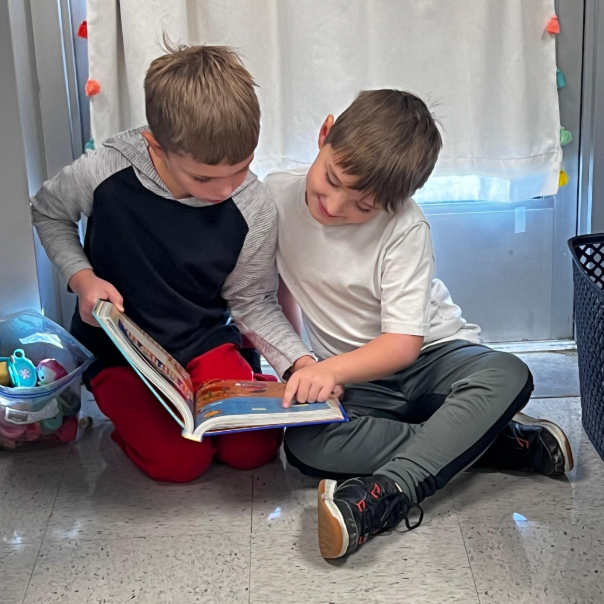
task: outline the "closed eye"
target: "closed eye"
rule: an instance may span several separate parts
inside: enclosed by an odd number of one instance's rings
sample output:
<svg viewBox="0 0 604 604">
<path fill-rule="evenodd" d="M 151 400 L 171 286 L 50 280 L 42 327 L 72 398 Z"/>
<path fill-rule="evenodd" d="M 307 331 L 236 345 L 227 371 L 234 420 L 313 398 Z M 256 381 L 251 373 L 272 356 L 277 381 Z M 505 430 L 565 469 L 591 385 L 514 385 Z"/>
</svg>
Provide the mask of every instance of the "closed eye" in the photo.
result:
<svg viewBox="0 0 604 604">
<path fill-rule="evenodd" d="M 338 185 L 336 184 L 330 179 L 328 171 L 327 173 L 326 171 L 325 176 L 327 181 L 329 185 L 335 188 L 338 188 Z"/>
</svg>

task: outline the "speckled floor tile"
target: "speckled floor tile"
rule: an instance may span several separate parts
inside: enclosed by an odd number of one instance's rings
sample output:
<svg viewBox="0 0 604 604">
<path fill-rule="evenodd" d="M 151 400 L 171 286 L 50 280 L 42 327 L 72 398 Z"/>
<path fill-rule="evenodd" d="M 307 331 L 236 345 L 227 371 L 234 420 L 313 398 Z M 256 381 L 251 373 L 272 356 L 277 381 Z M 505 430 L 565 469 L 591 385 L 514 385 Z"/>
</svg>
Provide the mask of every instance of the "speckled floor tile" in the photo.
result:
<svg viewBox="0 0 604 604">
<path fill-rule="evenodd" d="M 69 454 L 69 446 L 59 448 L 33 452 L 0 452 L 0 543 L 9 543 L 18 544 L 25 543 L 40 544 L 42 540 L 53 506 L 65 467 L 66 460 Z"/>
<path fill-rule="evenodd" d="M 216 464 L 200 479 L 186 484 L 162 483 L 154 481 L 143 474 L 128 460 L 124 459 L 119 463 L 80 463 L 76 457 L 69 460 L 65 477 L 58 494 L 46 536 L 47 541 L 83 539 L 173 536 L 191 533 L 250 531 L 251 518 L 252 478 L 251 472 L 241 472 Z"/>
<path fill-rule="evenodd" d="M 572 525 L 591 520 L 604 519 L 604 470 L 594 471 L 586 465 L 581 465 L 565 477 L 553 479 L 544 476 L 480 471 L 470 471 L 455 479 L 452 484 L 453 493 L 458 515 L 462 524 L 477 522 L 487 522 L 496 526 L 517 514 L 529 520 L 553 526 Z"/>
<path fill-rule="evenodd" d="M 509 603 L 532 604 L 601 604 L 604 600 L 604 524 L 568 526 L 560 529 L 552 529 L 535 523 L 512 519 L 501 526 L 493 527 L 482 524 L 475 525 L 469 524 L 462 528 L 473 574 L 482 604 L 505 604 Z"/>
<path fill-rule="evenodd" d="M 92 430 L 82 436 L 80 440 L 73 445 L 71 455 L 70 466 L 92 464 L 105 467 L 114 464 L 118 465 L 131 463 L 121 449 L 111 438 L 114 429 L 112 423 L 108 421 L 95 421 Z"/>
<path fill-rule="evenodd" d="M 315 527 L 304 527 L 300 534 L 288 531 L 276 531 L 258 532 L 252 535 L 251 604 L 352 604 L 396 603 L 419 604 L 477 603 L 478 599 L 459 527 L 449 526 L 438 526 L 419 531 L 396 531 L 375 537 L 348 558 L 329 562 L 320 557 Z"/>
<path fill-rule="evenodd" d="M 547 418 L 559 424 L 569 436 L 576 464 L 575 469 L 564 477 L 554 479 L 535 474 L 521 473 L 503 473 L 485 470 L 464 472 L 452 481 L 451 486 L 460 521 L 464 524 L 475 522 L 487 522 L 496 526 L 517 514 L 529 520 L 552 526 L 571 525 L 591 520 L 604 519 L 604 464 L 591 445 L 581 427 L 579 398 L 531 401 L 525 410 L 530 416 Z"/>
<path fill-rule="evenodd" d="M 70 541 L 43 544 L 25 599 L 25 604 L 80 604 L 86 602 L 106 604 L 187 604 L 222 603 L 235 604 L 248 602 L 250 535 L 212 533 L 207 535 L 185 535 L 178 537 L 144 538 L 92 541 Z"/>
<path fill-rule="evenodd" d="M 0 545 L 0 588 L 2 604 L 22 604 L 25 593 L 35 564 L 39 549 L 39 545 L 29 544 L 23 544 L 19 545 Z"/>
<path fill-rule="evenodd" d="M 317 489 L 320 479 L 302 475 L 298 470 L 288 465 L 285 469 L 279 460 L 254 471 L 253 494 L 253 531 L 282 530 L 300 531 L 302 527 L 317 527 Z M 423 504 L 425 515 L 422 528 L 445 522 L 456 525 L 458 521 L 451 493 L 448 487 Z"/>
</svg>

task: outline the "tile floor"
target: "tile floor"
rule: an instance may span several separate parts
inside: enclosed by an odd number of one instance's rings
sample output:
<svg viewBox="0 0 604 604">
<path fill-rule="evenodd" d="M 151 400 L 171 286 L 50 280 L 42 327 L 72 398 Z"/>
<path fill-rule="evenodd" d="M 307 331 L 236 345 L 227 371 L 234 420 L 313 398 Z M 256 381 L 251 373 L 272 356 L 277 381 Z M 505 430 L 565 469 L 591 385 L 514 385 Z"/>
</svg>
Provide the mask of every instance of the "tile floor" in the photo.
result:
<svg viewBox="0 0 604 604">
<path fill-rule="evenodd" d="M 568 431 L 577 466 L 568 476 L 559 479 L 485 471 L 467 471 L 425 504 L 426 522 L 412 534 L 397 530 L 372 540 L 349 559 L 328 563 L 319 556 L 316 538 L 315 480 L 304 477 L 278 460 L 254 472 L 238 472 L 216 465 L 204 478 L 187 485 L 160 484 L 149 480 L 132 467 L 110 440 L 111 425 L 103 421 L 76 446 L 36 453 L 0 453 L 0 600 L 1 604 L 91 603 L 254 603 L 350 604 L 355 603 L 461 604 L 513 603 L 583 604 L 604 602 L 604 466 L 581 428 L 575 353 L 525 353 L 535 376 L 537 398 L 530 403 L 528 413 L 550 417 Z"/>
</svg>

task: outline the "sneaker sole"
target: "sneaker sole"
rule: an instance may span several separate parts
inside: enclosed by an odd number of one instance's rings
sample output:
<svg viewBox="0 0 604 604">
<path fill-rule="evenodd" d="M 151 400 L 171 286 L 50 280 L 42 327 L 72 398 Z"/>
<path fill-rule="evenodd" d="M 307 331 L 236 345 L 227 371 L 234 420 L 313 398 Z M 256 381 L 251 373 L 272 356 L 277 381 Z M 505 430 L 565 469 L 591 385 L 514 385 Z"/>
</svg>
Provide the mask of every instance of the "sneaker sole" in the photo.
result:
<svg viewBox="0 0 604 604">
<path fill-rule="evenodd" d="M 349 534 L 343 516 L 334 502 L 333 498 L 337 483 L 333 480 L 322 480 L 318 488 L 318 533 L 320 552 L 324 559 L 332 559 L 342 557 L 346 552 L 349 542 Z"/>
<path fill-rule="evenodd" d="M 517 413 L 512 420 L 524 425 L 537 426 L 545 427 L 554 437 L 565 454 L 564 472 L 566 473 L 571 471 L 574 467 L 574 460 L 570 443 L 564 431 L 556 424 L 548 420 L 542 419 L 535 419 L 522 413 Z"/>
</svg>

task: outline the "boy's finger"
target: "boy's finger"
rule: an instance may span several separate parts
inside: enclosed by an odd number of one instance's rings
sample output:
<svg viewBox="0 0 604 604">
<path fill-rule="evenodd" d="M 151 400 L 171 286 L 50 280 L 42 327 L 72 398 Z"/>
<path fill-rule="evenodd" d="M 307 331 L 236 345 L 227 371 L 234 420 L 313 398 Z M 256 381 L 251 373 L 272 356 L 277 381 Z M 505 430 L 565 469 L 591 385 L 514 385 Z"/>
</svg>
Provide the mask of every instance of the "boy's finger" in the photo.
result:
<svg viewBox="0 0 604 604">
<path fill-rule="evenodd" d="M 300 381 L 297 388 L 296 395 L 296 399 L 297 403 L 304 404 L 308 402 L 308 398 L 310 386 L 310 382 L 306 379 Z"/>
<path fill-rule="evenodd" d="M 113 286 L 107 289 L 107 293 L 110 302 L 114 304 L 118 311 L 124 312 L 123 303 L 123 298 L 119 293 Z"/>
<path fill-rule="evenodd" d="M 333 391 L 333 393 L 336 398 L 341 399 L 344 394 L 345 390 L 343 386 L 341 385 L 336 385 L 336 386 Z"/>
<path fill-rule="evenodd" d="M 290 407 L 292 400 L 296 393 L 299 380 L 294 374 L 287 383 L 287 384 L 282 404 L 283 407 L 286 408 Z"/>
<path fill-rule="evenodd" d="M 312 383 L 310 388 L 309 391 L 308 395 L 307 402 L 312 403 L 316 403 L 319 398 L 320 393 L 322 388 L 321 389 L 321 384 L 316 384 Z"/>
<path fill-rule="evenodd" d="M 323 387 L 320 392 L 317 398 L 318 403 L 319 402 L 324 402 L 328 400 L 331 394 L 331 388 L 329 387 Z"/>
</svg>

